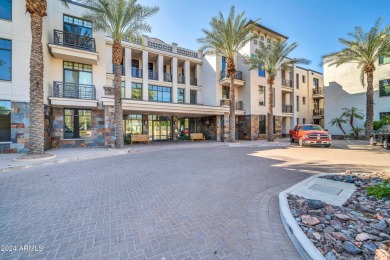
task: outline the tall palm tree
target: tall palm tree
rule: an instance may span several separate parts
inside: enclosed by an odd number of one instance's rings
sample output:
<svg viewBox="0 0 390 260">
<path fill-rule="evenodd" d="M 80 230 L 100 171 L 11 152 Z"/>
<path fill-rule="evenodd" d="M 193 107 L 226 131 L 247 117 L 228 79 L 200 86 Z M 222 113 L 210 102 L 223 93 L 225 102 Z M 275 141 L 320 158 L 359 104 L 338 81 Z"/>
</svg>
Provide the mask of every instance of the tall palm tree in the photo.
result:
<svg viewBox="0 0 390 260">
<path fill-rule="evenodd" d="M 235 11 L 235 6 L 233 5 L 230 10 L 229 16 L 225 18 L 221 11 L 218 16 L 212 18 L 210 22 L 210 30 L 201 29 L 205 36 L 198 39 L 198 42 L 202 45 L 201 48 L 206 54 L 224 56 L 227 60 L 227 74 L 230 78 L 230 94 L 229 105 L 230 109 L 229 120 L 229 142 L 235 142 L 235 93 L 234 76 L 236 72 L 235 61 L 238 52 L 249 42 L 255 37 L 251 32 L 254 26 L 254 22 L 247 25 L 247 20 L 244 16 L 244 11 L 236 16 Z"/>
<path fill-rule="evenodd" d="M 274 132 L 273 117 L 273 89 L 274 81 L 276 77 L 279 70 L 289 70 L 289 66 L 293 64 L 310 64 L 309 60 L 302 58 L 288 58 L 288 56 L 293 50 L 297 48 L 298 44 L 295 42 L 289 45 L 286 41 L 279 41 L 281 40 L 275 42 L 269 46 L 265 46 L 262 42 L 251 57 L 246 57 L 245 63 L 250 65 L 250 69 L 256 69 L 262 67 L 267 74 L 268 94 L 267 126 L 268 130 L 268 141 L 270 142 L 274 141 L 274 137 L 273 132 Z"/>
<path fill-rule="evenodd" d="M 354 32 L 348 34 L 351 39 L 349 40 L 342 38 L 338 41 L 345 47 L 340 51 L 323 56 L 323 63 L 326 64 L 339 66 L 348 63 L 357 63 L 357 68 L 361 68 L 361 82 L 364 87 L 364 78 L 366 74 L 367 79 L 366 102 L 366 119 L 365 134 L 367 139 L 368 139 L 373 129 L 374 107 L 373 73 L 376 69 L 375 64 L 381 56 L 390 56 L 390 25 L 386 25 L 382 30 L 381 28 L 382 18 L 379 18 L 373 27 L 368 32 L 364 32 L 361 26 L 355 28 Z"/>
<path fill-rule="evenodd" d="M 112 50 L 114 67 L 114 90 L 115 116 L 115 148 L 124 148 L 123 119 L 122 105 L 121 80 L 120 65 L 122 62 L 123 55 L 122 50 L 122 39 L 128 39 L 134 41 L 140 38 L 143 32 L 151 32 L 151 27 L 145 20 L 155 14 L 159 11 L 159 7 L 149 7 L 138 4 L 136 0 L 88 0 L 84 1 L 91 7 L 84 15 L 84 18 L 92 22 L 94 30 L 104 32 L 113 39 L 113 46 Z"/>
<path fill-rule="evenodd" d="M 354 106 L 350 107 L 352 108 L 343 108 L 344 112 L 343 111 L 342 116 L 348 118 L 352 129 L 354 129 L 355 128 L 353 124 L 354 119 L 363 119 L 364 117 L 363 111 Z"/>
<path fill-rule="evenodd" d="M 30 14 L 31 22 L 30 24 L 31 28 L 32 39 L 30 59 L 30 88 L 29 92 L 30 96 L 30 113 L 29 120 L 30 124 L 29 129 L 29 154 L 39 155 L 40 154 L 44 154 L 44 99 L 43 76 L 44 71 L 43 50 L 42 39 L 43 19 L 47 14 L 47 0 L 26 0 L 26 11 Z M 67 0 L 59 0 L 66 5 L 67 5 Z"/>
<path fill-rule="evenodd" d="M 333 126 L 337 124 L 337 125 L 342 132 L 343 132 L 345 136 L 346 134 L 346 133 L 343 128 L 342 125 L 343 124 L 347 123 L 347 121 L 342 114 L 340 117 L 335 118 L 331 119 L 330 124 Z"/>
</svg>

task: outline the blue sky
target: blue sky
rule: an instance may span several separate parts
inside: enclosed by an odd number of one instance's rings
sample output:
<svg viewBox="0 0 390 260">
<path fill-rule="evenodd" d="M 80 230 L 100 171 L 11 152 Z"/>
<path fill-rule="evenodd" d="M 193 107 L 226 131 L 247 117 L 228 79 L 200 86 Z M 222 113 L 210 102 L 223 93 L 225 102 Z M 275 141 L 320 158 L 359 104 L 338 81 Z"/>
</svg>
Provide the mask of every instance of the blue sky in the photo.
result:
<svg viewBox="0 0 390 260">
<path fill-rule="evenodd" d="M 318 66 L 322 55 L 342 49 L 338 41 L 338 37 L 347 37 L 347 33 L 353 31 L 355 26 L 361 26 L 366 30 L 372 27 L 380 15 L 384 17 L 383 24 L 390 24 L 390 0 L 384 0 L 303 0 L 212 0 L 138 0 L 142 5 L 156 5 L 160 7 L 159 13 L 149 20 L 153 29 L 150 36 L 156 37 L 168 43 L 174 42 L 185 48 L 196 50 L 200 47 L 196 40 L 202 36 L 201 28 L 209 28 L 209 20 L 221 11 L 225 14 L 229 12 L 230 6 L 234 4 L 239 12 L 245 11 L 247 18 L 252 20 L 259 19 L 261 24 L 289 37 L 290 42 L 296 41 L 299 46 L 290 57 L 302 57 L 312 60 L 311 64 L 304 67 L 322 72 L 322 68 Z"/>
</svg>

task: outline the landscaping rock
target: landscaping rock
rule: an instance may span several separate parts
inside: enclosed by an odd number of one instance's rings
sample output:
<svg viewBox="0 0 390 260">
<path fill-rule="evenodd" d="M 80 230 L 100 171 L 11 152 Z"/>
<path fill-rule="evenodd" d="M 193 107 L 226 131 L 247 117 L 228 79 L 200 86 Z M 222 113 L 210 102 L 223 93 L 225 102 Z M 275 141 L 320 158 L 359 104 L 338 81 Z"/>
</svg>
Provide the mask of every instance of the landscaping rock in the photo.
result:
<svg viewBox="0 0 390 260">
<path fill-rule="evenodd" d="M 367 252 L 369 254 L 375 254 L 375 250 L 377 249 L 377 245 L 376 247 L 375 243 L 369 241 L 364 243 L 363 242 L 362 249 L 362 250 Z"/>
<path fill-rule="evenodd" d="M 336 260 L 336 258 L 335 254 L 331 251 L 330 251 L 325 255 L 325 259 L 328 260 Z"/>
<path fill-rule="evenodd" d="M 335 239 L 343 241 L 347 241 L 349 240 L 346 235 L 341 232 L 334 232 L 330 234 L 335 238 Z"/>
<path fill-rule="evenodd" d="M 386 251 L 382 249 L 376 249 L 375 254 L 375 260 L 388 260 L 388 259 L 390 256 L 390 254 Z"/>
<path fill-rule="evenodd" d="M 356 245 L 351 242 L 347 241 L 346 240 L 343 244 L 343 249 L 350 253 L 354 255 L 356 255 L 360 253 L 361 253 L 361 251 Z"/>
<path fill-rule="evenodd" d="M 325 203 L 319 200 L 315 200 L 309 199 L 307 200 L 309 209 L 316 210 L 317 210 L 321 209 L 325 207 Z"/>
<path fill-rule="evenodd" d="M 310 215 L 303 215 L 301 216 L 302 220 L 302 223 L 308 225 L 312 226 L 316 225 L 321 222 L 315 217 L 311 217 Z"/>
<path fill-rule="evenodd" d="M 348 215 L 342 214 L 337 214 L 336 212 L 335 216 L 339 219 L 344 220 L 350 220 L 351 219 Z"/>
<path fill-rule="evenodd" d="M 383 218 L 382 220 L 381 220 L 377 223 L 370 225 L 374 228 L 378 230 L 383 231 L 387 228 L 387 224 Z"/>
</svg>

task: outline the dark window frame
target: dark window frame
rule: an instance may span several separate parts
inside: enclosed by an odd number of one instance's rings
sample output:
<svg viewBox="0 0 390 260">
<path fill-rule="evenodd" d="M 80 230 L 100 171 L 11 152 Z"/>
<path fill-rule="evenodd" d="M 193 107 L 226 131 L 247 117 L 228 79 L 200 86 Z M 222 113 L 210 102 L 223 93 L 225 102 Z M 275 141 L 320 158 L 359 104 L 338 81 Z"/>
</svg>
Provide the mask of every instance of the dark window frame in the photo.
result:
<svg viewBox="0 0 390 260">
<path fill-rule="evenodd" d="M 261 85 L 258 86 L 259 96 L 261 97 L 262 94 L 263 98 L 263 104 L 261 104 L 260 98 L 259 100 L 259 106 L 266 106 L 266 87 Z M 263 89 L 263 93 L 261 93 L 261 88 Z"/>
<path fill-rule="evenodd" d="M 14 1 L 10 0 L 10 18 L 8 19 L 4 17 L 0 17 L 0 20 L 8 21 L 12 21 L 13 15 L 12 16 L 13 6 L 13 2 Z M 1 3 L 1 0 L 0 1 Z"/>
<path fill-rule="evenodd" d="M 380 80 L 379 83 L 379 97 L 390 97 L 390 79 L 383 79 L 385 80 Z M 382 88 L 385 88 L 383 91 Z M 386 89 L 387 87 L 388 91 Z M 384 85 L 385 84 L 387 85 Z"/>
<path fill-rule="evenodd" d="M 172 101 L 172 89 L 173 88 L 169 87 L 154 85 L 149 85 L 148 88 L 148 100 L 154 102 L 158 102 L 171 103 Z M 169 93 L 169 101 L 164 101 L 163 95 L 165 95 L 162 93 Z M 151 92 L 157 92 L 157 100 L 154 100 L 152 96 L 151 98 Z M 159 100 L 160 94 L 158 93 L 161 93 L 162 100 Z"/>
<path fill-rule="evenodd" d="M 131 85 L 131 99 L 138 100 L 142 100 L 142 83 L 134 82 L 132 82 Z M 134 98 L 133 91 L 134 90 L 140 90 L 140 97 L 138 98 Z"/>
<path fill-rule="evenodd" d="M 74 27 L 79 27 L 77 28 L 81 29 L 83 28 L 90 31 L 90 34 L 86 35 L 81 34 L 81 30 L 77 33 L 73 32 L 68 32 L 71 33 L 76 34 L 81 36 L 85 36 L 91 38 L 93 37 L 92 23 L 89 21 L 81 18 L 66 14 L 63 14 L 63 30 L 65 33 L 65 25 L 73 26 Z M 79 21 L 82 21 L 82 24 L 74 22 L 74 21 L 75 19 Z M 69 18 L 67 22 L 66 20 L 66 16 L 67 17 Z M 70 19 L 74 20 L 73 21 L 73 22 L 70 22 Z"/>
<path fill-rule="evenodd" d="M 10 45 L 9 49 L 6 47 L 1 47 L 2 45 L 0 44 L 0 51 L 9 52 L 10 60 L 9 59 L 10 69 L 9 78 L 0 78 L 1 81 L 7 81 L 11 82 L 12 80 L 12 40 L 3 38 L 0 38 L 0 41 L 8 42 L 10 43 L 9 47 Z"/>
<path fill-rule="evenodd" d="M 230 99 L 230 87 L 228 86 L 222 86 L 222 99 Z"/>
<path fill-rule="evenodd" d="M 64 118 L 64 122 L 63 129 L 64 129 L 63 138 L 67 140 L 78 139 L 83 139 L 92 137 L 92 110 L 90 109 L 68 108 L 64 108 L 63 111 Z M 89 111 L 90 113 L 90 124 L 89 129 L 91 132 L 89 136 L 80 136 L 80 116 L 79 112 L 81 111 Z M 68 117 L 72 117 L 73 119 L 73 137 L 70 137 L 66 136 L 66 118 Z M 73 114 L 71 115 L 66 115 L 66 110 L 73 110 Z"/>
<path fill-rule="evenodd" d="M 259 115 L 259 134 L 266 134 L 266 128 L 267 124 L 266 119 L 266 115 Z"/>
<path fill-rule="evenodd" d="M 0 113 L 1 121 L 3 121 L 3 115 L 4 117 L 4 122 L 8 125 L 4 125 L 7 127 L 4 127 L 4 141 L 1 134 L 0 137 L 0 142 L 10 142 L 11 140 L 11 110 L 12 102 L 9 100 L 0 100 Z M 3 132 L 3 129 L 1 129 L 0 128 L 1 132 Z M 4 104 L 5 106 L 2 105 Z"/>
<path fill-rule="evenodd" d="M 185 103 L 185 88 L 177 88 L 177 103 Z M 182 101 L 179 102 L 179 93 L 181 97 L 182 95 Z M 181 92 L 183 93 L 180 93 Z"/>
<path fill-rule="evenodd" d="M 197 104 L 197 90 L 190 90 L 190 104 Z"/>
</svg>

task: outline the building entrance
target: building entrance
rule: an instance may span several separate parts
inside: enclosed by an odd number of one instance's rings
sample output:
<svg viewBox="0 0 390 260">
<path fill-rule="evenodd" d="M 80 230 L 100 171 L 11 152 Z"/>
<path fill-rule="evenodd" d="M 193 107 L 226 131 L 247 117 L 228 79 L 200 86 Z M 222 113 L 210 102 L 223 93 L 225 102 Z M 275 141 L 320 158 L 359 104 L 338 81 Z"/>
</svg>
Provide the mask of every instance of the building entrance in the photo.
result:
<svg viewBox="0 0 390 260">
<path fill-rule="evenodd" d="M 172 140 L 172 117 L 170 116 L 150 115 L 148 117 L 149 125 L 148 123 L 149 132 L 148 130 L 149 138 L 149 139 L 154 141 L 161 140 Z"/>
</svg>

